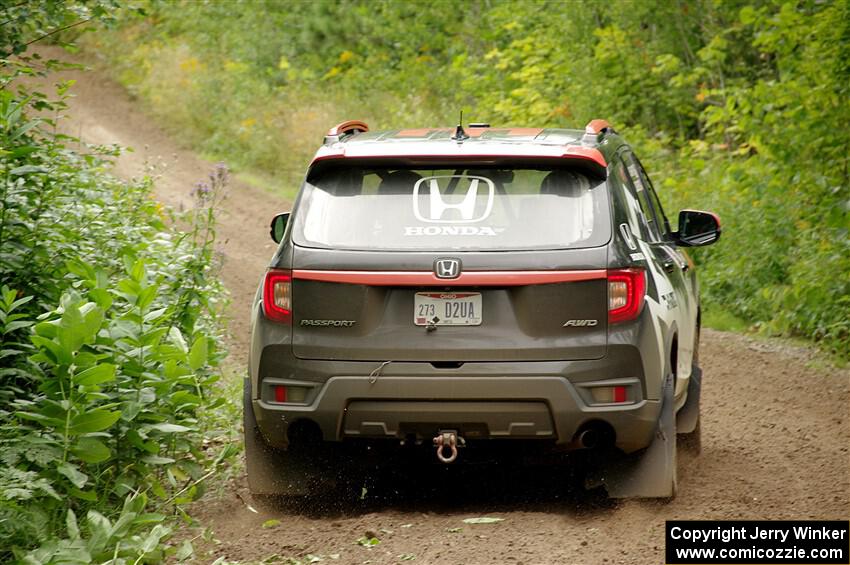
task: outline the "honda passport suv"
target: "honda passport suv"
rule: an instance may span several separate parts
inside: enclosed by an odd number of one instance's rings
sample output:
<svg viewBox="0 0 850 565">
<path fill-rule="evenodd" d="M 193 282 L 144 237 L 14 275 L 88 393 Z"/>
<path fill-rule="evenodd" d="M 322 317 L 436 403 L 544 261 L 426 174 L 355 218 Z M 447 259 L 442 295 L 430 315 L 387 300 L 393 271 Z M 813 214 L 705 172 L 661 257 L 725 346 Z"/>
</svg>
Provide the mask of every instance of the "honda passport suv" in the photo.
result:
<svg viewBox="0 0 850 565">
<path fill-rule="evenodd" d="M 245 448 L 249 489 L 260 495 L 306 494 L 311 478 L 332 471 L 331 457 L 344 453 L 347 465 L 357 450 L 426 456 L 436 464 L 461 464 L 481 449 L 505 453 L 520 445 L 544 452 L 605 451 L 611 454 L 594 478 L 613 497 L 671 497 L 675 495 L 677 436 L 698 447 L 701 372 L 698 366 L 700 307 L 695 266 L 683 248 L 713 244 L 721 235 L 716 215 L 687 209 L 678 214 L 678 230 L 673 232 L 648 175 L 628 144 L 604 120 L 594 120 L 583 130 L 523 128 L 495 129 L 483 123 L 448 129 L 415 129 L 373 132 L 363 122 L 351 121 L 332 127 L 312 161 L 291 214 L 276 215 L 270 234 L 279 245 L 254 300 L 249 373 L 244 389 Z"/>
</svg>

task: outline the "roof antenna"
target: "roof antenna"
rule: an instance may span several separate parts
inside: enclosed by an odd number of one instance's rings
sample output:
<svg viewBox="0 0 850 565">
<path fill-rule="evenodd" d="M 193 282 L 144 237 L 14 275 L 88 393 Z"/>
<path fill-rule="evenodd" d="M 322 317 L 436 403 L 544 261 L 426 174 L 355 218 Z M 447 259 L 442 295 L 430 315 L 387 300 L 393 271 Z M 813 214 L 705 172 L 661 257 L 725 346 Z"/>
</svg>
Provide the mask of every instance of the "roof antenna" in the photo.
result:
<svg viewBox="0 0 850 565">
<path fill-rule="evenodd" d="M 468 136 L 464 130 L 462 124 L 463 116 L 463 112 L 464 111 L 460 110 L 460 118 L 454 134 L 451 139 L 458 141 L 459 143 L 470 137 Z"/>
</svg>

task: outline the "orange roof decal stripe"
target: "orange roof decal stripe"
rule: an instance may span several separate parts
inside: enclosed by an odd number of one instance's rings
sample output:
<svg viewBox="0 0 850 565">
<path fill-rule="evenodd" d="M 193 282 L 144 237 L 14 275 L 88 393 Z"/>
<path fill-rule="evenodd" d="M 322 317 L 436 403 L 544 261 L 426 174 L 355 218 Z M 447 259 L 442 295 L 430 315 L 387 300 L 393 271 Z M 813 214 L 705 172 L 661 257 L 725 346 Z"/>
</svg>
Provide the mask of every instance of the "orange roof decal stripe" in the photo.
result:
<svg viewBox="0 0 850 565">
<path fill-rule="evenodd" d="M 544 130 L 541 128 L 513 128 L 508 131 L 508 135 L 513 136 L 528 136 L 535 137 L 540 134 Z"/>
</svg>

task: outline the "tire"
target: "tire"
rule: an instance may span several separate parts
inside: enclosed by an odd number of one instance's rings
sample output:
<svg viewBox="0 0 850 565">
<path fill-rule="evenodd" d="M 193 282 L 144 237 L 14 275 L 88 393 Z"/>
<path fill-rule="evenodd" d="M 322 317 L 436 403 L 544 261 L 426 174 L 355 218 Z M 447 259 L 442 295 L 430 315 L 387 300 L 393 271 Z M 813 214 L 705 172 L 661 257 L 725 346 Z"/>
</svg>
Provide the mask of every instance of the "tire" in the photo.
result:
<svg viewBox="0 0 850 565">
<path fill-rule="evenodd" d="M 696 456 L 701 452 L 701 394 L 702 372 L 699 366 L 699 330 L 697 335 L 693 358 L 691 377 L 689 381 L 687 401 L 677 416 L 677 427 L 681 430 L 688 430 L 680 433 L 678 439 L 683 451 L 689 455 Z"/>
<path fill-rule="evenodd" d="M 678 490 L 676 416 L 673 404 L 673 374 L 666 378 L 663 394 L 663 399 L 658 422 L 651 444 L 643 451 L 623 458 L 613 463 L 605 470 L 602 481 L 610 498 L 652 498 L 670 501 L 674 499 Z"/>
<path fill-rule="evenodd" d="M 671 375 L 664 399 L 665 404 L 669 403 L 669 409 L 662 405 L 662 413 L 659 423 L 659 430 L 663 433 L 670 433 L 673 439 L 671 447 L 668 442 L 666 462 L 667 471 L 665 475 L 666 484 L 664 488 L 668 489 L 669 494 L 658 496 L 666 502 L 670 502 L 677 496 L 678 490 L 678 435 L 676 431 L 676 417 L 675 410 L 673 406 L 673 389 L 674 377 Z"/>
<path fill-rule="evenodd" d="M 694 456 L 701 454 L 701 421 L 698 420 L 695 428 L 692 432 L 684 434 L 679 434 L 678 443 L 684 453 Z"/>
<path fill-rule="evenodd" d="M 244 452 L 248 487 L 252 495 L 267 497 L 296 496 L 309 494 L 310 475 L 307 471 L 305 462 L 294 460 L 289 453 L 272 447 L 267 444 L 257 424 L 251 399 L 251 385 L 249 379 L 244 379 L 243 391 Z"/>
</svg>

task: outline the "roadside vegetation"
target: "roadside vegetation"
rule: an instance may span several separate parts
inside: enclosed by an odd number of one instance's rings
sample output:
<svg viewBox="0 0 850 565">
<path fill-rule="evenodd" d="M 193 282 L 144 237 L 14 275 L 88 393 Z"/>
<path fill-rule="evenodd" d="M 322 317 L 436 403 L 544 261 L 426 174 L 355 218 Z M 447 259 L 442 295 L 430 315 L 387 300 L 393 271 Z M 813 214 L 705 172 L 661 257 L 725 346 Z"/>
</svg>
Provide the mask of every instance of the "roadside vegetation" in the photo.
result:
<svg viewBox="0 0 850 565">
<path fill-rule="evenodd" d="M 62 65 L 27 54 L 27 43 L 78 22 L 109 17 L 112 2 L 33 2 L 0 9 L 0 74 L 0 401 L 0 563 L 139 563 L 188 558 L 193 552 L 191 541 L 170 542 L 176 523 L 191 519 L 181 507 L 202 495 L 207 481 L 237 452 L 237 443 L 226 441 L 230 412 L 218 381 L 223 356 L 221 315 L 226 298 L 216 272 L 214 211 L 229 174 L 223 165 L 195 188 L 196 208 L 178 215 L 152 199 L 153 179 L 123 182 L 110 175 L 109 159 L 121 150 L 115 147 L 82 146 L 77 140 L 55 132 L 71 84 L 58 84 L 55 95 L 39 92 L 26 81 Z"/>
<path fill-rule="evenodd" d="M 258 180 L 291 197 L 297 188 L 306 162 L 329 126 L 345 119 L 365 119 L 374 129 L 455 125 L 460 108 L 470 120 L 495 125 L 581 127 L 594 117 L 606 117 L 640 150 L 671 215 L 684 206 L 714 210 L 721 215 L 725 234 L 719 245 L 695 252 L 701 271 L 706 318 L 727 326 L 756 328 L 767 334 L 806 337 L 844 358 L 850 356 L 850 140 L 850 0 L 785 2 L 777 0 L 720 3 L 708 0 L 673 2 L 573 2 L 329 0 L 297 4 L 282 2 L 142 2 L 142 12 L 123 12 L 114 30 L 89 36 L 88 51 L 106 60 L 117 78 L 178 136 L 210 156 L 227 156 L 250 180 Z"/>
</svg>

